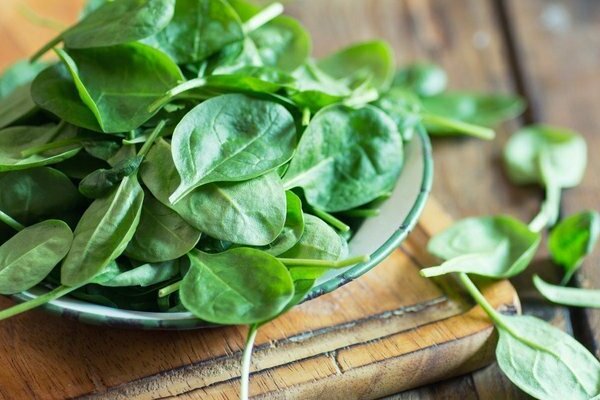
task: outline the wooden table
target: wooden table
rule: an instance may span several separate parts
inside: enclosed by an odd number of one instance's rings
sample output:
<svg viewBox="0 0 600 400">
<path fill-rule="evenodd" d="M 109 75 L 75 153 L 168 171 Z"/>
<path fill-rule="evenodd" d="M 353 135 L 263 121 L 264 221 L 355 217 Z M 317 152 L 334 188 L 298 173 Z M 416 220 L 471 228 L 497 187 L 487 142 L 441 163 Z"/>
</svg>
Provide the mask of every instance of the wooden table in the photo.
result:
<svg viewBox="0 0 600 400">
<path fill-rule="evenodd" d="M 516 92 L 525 97 L 531 106 L 522 118 L 503 127 L 495 141 L 486 143 L 475 140 L 434 140 L 435 172 L 434 194 L 455 218 L 481 214 L 509 213 L 527 220 L 536 212 L 544 193 L 535 188 L 517 188 L 509 184 L 501 168 L 500 153 L 511 132 L 525 124 L 544 122 L 569 127 L 586 135 L 590 151 L 588 172 L 581 186 L 564 194 L 563 210 L 565 214 L 586 208 L 598 208 L 600 158 L 593 153 L 600 148 L 600 34 L 600 2 L 592 0 L 299 0 L 286 2 L 287 12 L 304 22 L 315 38 L 315 56 L 321 56 L 351 42 L 379 37 L 388 40 L 394 47 L 400 64 L 420 59 L 436 61 L 448 70 L 452 88 Z M 41 14 L 63 21 L 73 20 L 81 4 L 81 0 L 1 0 L 0 5 L 0 69 L 42 43 L 51 31 L 27 23 L 15 10 L 15 2 L 26 3 Z M 475 373 L 396 395 L 395 399 L 520 399 L 528 398 L 503 377 L 497 366 L 493 365 Z M 583 341 L 596 355 L 600 356 L 600 312 L 591 310 L 573 310 L 549 306 L 543 302 L 531 287 L 531 272 L 513 281 L 519 290 L 526 312 L 551 320 Z M 600 252 L 596 252 L 586 263 L 576 279 L 581 287 L 600 288 Z M 530 269 L 551 278 L 556 270 L 543 252 Z M 15 35 L 14 25 L 27 34 Z"/>
</svg>

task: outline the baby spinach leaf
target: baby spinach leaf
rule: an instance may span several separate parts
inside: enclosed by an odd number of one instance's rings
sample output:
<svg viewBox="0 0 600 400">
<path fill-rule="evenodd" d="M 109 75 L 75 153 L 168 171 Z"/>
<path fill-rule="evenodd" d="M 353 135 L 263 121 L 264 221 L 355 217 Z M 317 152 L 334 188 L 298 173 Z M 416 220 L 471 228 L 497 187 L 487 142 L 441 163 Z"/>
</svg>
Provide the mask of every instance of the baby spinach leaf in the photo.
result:
<svg viewBox="0 0 600 400">
<path fill-rule="evenodd" d="M 136 260 L 153 263 L 162 262 L 179 258 L 188 253 L 199 242 L 201 232 L 190 225 L 174 211 L 161 203 L 150 194 L 146 194 L 144 200 L 139 224 L 133 237 L 125 250 L 125 255 Z"/>
<path fill-rule="evenodd" d="M 14 127 L 0 130 L 0 172 L 27 169 L 47 165 L 54 164 L 74 156 L 81 150 L 81 145 L 77 143 L 77 128 L 68 124 L 62 124 L 58 125 L 30 126 Z M 55 149 L 44 151 L 30 155 L 22 153 L 29 149 L 49 144 L 54 143 L 60 144 L 64 142 L 64 146 L 60 146 Z"/>
<path fill-rule="evenodd" d="M 82 102 L 72 78 L 66 67 L 61 64 L 56 64 L 41 72 L 34 80 L 31 87 L 31 96 L 34 102 L 41 108 L 48 111 L 63 120 L 73 125 L 93 131 L 102 131 L 92 111 Z"/>
<path fill-rule="evenodd" d="M 596 308 L 600 308 L 600 290 L 576 288 L 553 285 L 546 282 L 536 275 L 533 278 L 534 284 L 538 290 L 545 298 L 554 303 L 570 306 L 579 307 Z"/>
<path fill-rule="evenodd" d="M 335 261 L 346 257 L 347 253 L 347 244 L 345 240 L 338 235 L 336 231 L 320 219 L 310 214 L 304 214 L 304 231 L 299 241 L 290 249 L 280 255 L 280 258 L 322 260 L 330 260 Z"/>
<path fill-rule="evenodd" d="M 297 244 L 303 235 L 304 229 L 304 215 L 302 211 L 302 204 L 300 198 L 291 191 L 285 191 L 287 209 L 284 226 L 281 232 L 274 241 L 263 247 L 260 249 L 270 254 L 277 256 L 289 250 Z"/>
<path fill-rule="evenodd" d="M 123 271 L 117 267 L 117 269 L 109 279 L 105 279 L 100 282 L 95 281 L 103 286 L 112 287 L 129 287 L 136 286 L 147 287 L 170 280 L 179 276 L 180 272 L 180 265 L 181 261 L 178 259 L 172 259 L 164 262 L 143 264 L 135 268 Z"/>
<path fill-rule="evenodd" d="M 301 108 L 308 108 L 312 111 L 315 112 L 326 106 L 342 101 L 347 98 L 352 94 L 352 90 L 344 83 L 331 77 L 319 68 L 313 60 L 307 60 L 304 64 L 295 70 L 293 74 L 295 81 L 291 88 L 288 88 L 288 93 L 293 101 Z"/>
<path fill-rule="evenodd" d="M 101 272 L 108 264 L 122 253 L 134 234 L 139 222 L 144 195 L 143 191 L 135 175 L 123 179 L 121 183 L 111 195 L 94 201 L 82 216 L 75 230 L 73 244 L 62 266 L 61 273 L 61 283 L 66 286 L 78 286 L 88 282 Z"/>
<path fill-rule="evenodd" d="M 40 283 L 65 256 L 69 250 L 73 238 L 73 234 L 68 226 L 63 222 L 58 220 L 48 220 L 26 228 L 19 232 L 0 247 L 0 294 L 12 294 L 22 292 Z"/>
<path fill-rule="evenodd" d="M 268 66 L 275 67 L 286 72 L 291 72 L 303 64 L 310 54 L 312 46 L 310 36 L 298 21 L 293 18 L 286 16 L 279 16 L 270 21 L 266 24 L 250 33 L 250 37 L 256 46 L 259 55 L 264 65 Z"/>
<path fill-rule="evenodd" d="M 173 17 L 175 6 L 175 0 L 119 0 L 106 2 L 88 14 L 79 22 L 62 33 L 37 52 L 33 59 L 37 58 L 63 40 L 67 48 L 95 48 L 112 46 L 132 42 L 152 36 L 166 27 Z"/>
<path fill-rule="evenodd" d="M 23 60 L 12 65 L 4 71 L 0 77 L 0 99 L 7 97 L 18 88 L 28 84 L 36 77 L 38 73 L 45 69 L 47 65 L 45 63 L 37 62 L 32 63 L 27 60 Z"/>
<path fill-rule="evenodd" d="M 121 148 L 123 146 L 119 143 L 114 141 L 108 140 L 100 140 L 96 141 L 92 141 L 84 142 L 83 146 L 86 152 L 94 157 L 104 161 L 108 161 L 114 157 Z"/>
<path fill-rule="evenodd" d="M 544 185 L 548 185 L 547 179 L 551 179 L 562 188 L 574 187 L 581 182 L 587 161 L 587 147 L 584 139 L 577 133 L 563 129 L 544 125 L 533 125 L 524 128 L 512 135 L 506 145 L 504 152 L 504 159 L 508 175 L 513 182 L 519 184 L 527 184 L 536 183 Z M 546 162 L 540 162 L 543 156 Z"/>
<path fill-rule="evenodd" d="M 425 97 L 421 99 L 425 111 L 435 115 L 476 125 L 492 127 L 503 121 L 517 116 L 524 110 L 525 106 L 523 100 L 516 96 L 481 93 L 447 92 L 433 96 Z M 428 132 L 434 135 L 445 135 L 457 132 L 445 126 L 437 125 L 434 123 L 428 123 L 427 128 Z"/>
<path fill-rule="evenodd" d="M 136 173 L 144 157 L 135 156 L 118 162 L 115 166 L 110 169 L 99 169 L 86 176 L 79 184 L 79 192 L 88 198 L 95 199 L 105 196 L 121 182 L 126 177 Z"/>
<path fill-rule="evenodd" d="M 443 93 L 447 86 L 447 73 L 438 65 L 425 62 L 417 62 L 399 69 L 396 73 L 393 80 L 393 87 L 401 88 L 423 97 L 430 96 L 434 96 Z"/>
<path fill-rule="evenodd" d="M 208 183 L 220 181 L 240 181 L 256 177 L 285 163 L 292 157 L 296 140 L 294 121 L 289 112 L 281 105 L 268 101 L 251 98 L 240 94 L 230 94 L 211 99 L 202 103 L 190 111 L 181 121 L 173 133 L 172 150 L 174 163 L 181 178 L 181 184 L 170 197 L 170 201 L 175 204 L 194 189 Z"/>
<path fill-rule="evenodd" d="M 452 272 L 465 272 L 493 278 L 506 278 L 511 277 L 521 272 L 526 268 L 533 257 L 539 245 L 541 238 L 539 233 L 531 232 L 525 224 L 509 216 L 494 216 L 490 217 L 468 218 L 458 222 L 433 237 L 428 244 L 428 252 L 446 261 L 439 266 L 424 269 L 420 272 L 426 277 L 437 276 Z"/>
<path fill-rule="evenodd" d="M 177 65 L 165 54 L 149 46 L 138 43 L 132 43 L 115 46 L 89 49 L 69 50 L 68 54 L 61 50 L 56 50 L 71 75 L 81 99 L 93 113 L 103 131 L 109 133 L 127 132 L 137 128 L 152 117 L 149 107 L 166 92 L 178 83 L 183 77 Z M 119 59 L 119 64 L 113 61 Z"/>
<path fill-rule="evenodd" d="M 19 221 L 27 225 L 40 221 L 41 218 L 56 217 L 67 211 L 71 210 L 80 205 L 82 199 L 73 183 L 63 173 L 51 168 L 38 168 L 4 173 L 0 173 L 0 209 Z"/>
<path fill-rule="evenodd" d="M 409 141 L 419 129 L 423 129 L 421 113 L 422 109 L 419 99 L 411 92 L 400 88 L 394 87 L 385 93 L 373 104 L 381 109 L 394 120 L 402 137 L 405 141 Z"/>
<path fill-rule="evenodd" d="M 141 176 L 146 186 L 160 202 L 174 210 L 193 227 L 214 238 L 247 245 L 268 245 L 281 233 L 284 225 L 286 212 L 286 202 L 283 188 L 277 173 L 273 172 L 245 182 L 209 184 L 194 190 L 173 206 L 169 200 L 169 194 L 179 185 L 180 179 L 174 166 L 170 147 L 164 140 L 160 140 L 151 149 L 141 169 Z M 260 200 L 255 194 L 261 193 Z"/>
<path fill-rule="evenodd" d="M 258 323 L 269 319 L 279 314 L 293 297 L 294 286 L 286 267 L 274 257 L 259 250 L 248 248 L 236 248 L 223 253 L 211 255 L 194 250 L 188 254 L 192 266 L 181 283 L 180 294 L 182 304 L 198 318 L 210 322 L 229 325 Z"/>
<path fill-rule="evenodd" d="M 394 122 L 382 111 L 372 106 L 367 106 L 357 109 L 339 105 L 333 105 L 325 108 L 315 115 L 303 135 L 287 172 L 284 177 L 284 184 L 286 188 L 302 187 L 308 203 L 313 207 L 332 212 L 351 209 L 371 201 L 389 190 L 397 179 L 403 164 L 403 151 L 402 140 Z"/>
<path fill-rule="evenodd" d="M 170 23 L 161 31 L 149 38 L 145 42 L 160 49 L 170 56 L 178 64 L 186 64 L 201 61 L 220 50 L 227 45 L 244 39 L 244 34 L 241 22 L 234 9 L 225 0 L 177 0 L 173 17 Z"/>
<path fill-rule="evenodd" d="M 8 95 L 6 97 L 0 98 L 0 129 L 16 124 L 33 115 L 38 109 L 30 94 L 31 88 L 31 84 L 26 84 L 17 88 Z"/>
<path fill-rule="evenodd" d="M 499 333 L 499 338 L 496 350 L 496 358 L 501 369 L 514 384 L 527 393 L 537 398 L 544 399 L 589 399 L 597 395 L 600 391 L 600 363 L 586 348 L 569 335 L 557 328 L 537 318 L 529 316 L 502 316 L 497 326 Z"/>
<path fill-rule="evenodd" d="M 393 51 L 387 43 L 382 41 L 371 41 L 352 45 L 318 61 L 318 67 L 334 79 L 346 81 L 350 87 L 355 88 L 367 80 L 377 89 L 384 90 L 389 87 L 393 78 L 395 63 Z"/>
<path fill-rule="evenodd" d="M 211 74 L 217 75 L 230 74 L 235 74 L 241 69 L 251 67 L 264 67 L 265 65 L 262 60 L 254 42 L 251 38 L 247 37 L 242 41 L 227 45 L 218 53 L 211 57 L 208 61 L 207 71 Z"/>
</svg>

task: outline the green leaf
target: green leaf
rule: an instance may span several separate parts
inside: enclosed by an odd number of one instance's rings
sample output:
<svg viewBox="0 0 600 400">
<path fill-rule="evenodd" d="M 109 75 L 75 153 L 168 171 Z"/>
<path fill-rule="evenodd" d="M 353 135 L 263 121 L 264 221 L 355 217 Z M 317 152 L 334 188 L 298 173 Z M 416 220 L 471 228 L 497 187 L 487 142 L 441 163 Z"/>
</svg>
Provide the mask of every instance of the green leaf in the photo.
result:
<svg viewBox="0 0 600 400">
<path fill-rule="evenodd" d="M 350 87 L 355 88 L 365 81 L 369 81 L 376 89 L 383 90 L 387 89 L 390 85 L 393 78 L 395 67 L 394 52 L 387 43 L 382 41 L 371 41 L 352 45 L 318 61 L 318 67 L 327 74 L 335 79 L 347 81 Z"/>
<path fill-rule="evenodd" d="M 101 272 L 108 264 L 122 253 L 134 234 L 139 222 L 144 195 L 143 191 L 135 175 L 124 178 L 119 186 L 110 196 L 95 200 L 82 216 L 75 230 L 73 244 L 62 266 L 61 273 L 61 283 L 66 286 L 78 286 L 88 282 Z"/>
<path fill-rule="evenodd" d="M 579 184 L 583 177 L 587 161 L 587 147 L 584 139 L 579 134 L 565 129 L 542 125 L 532 125 L 522 129 L 511 136 L 504 150 L 504 160 L 508 175 L 513 182 L 519 184 L 527 184 L 536 183 L 548 186 L 548 179 L 561 188 L 573 187 Z"/>
<path fill-rule="evenodd" d="M 66 65 L 77 88 L 81 99 L 93 113 L 103 131 L 109 133 L 127 132 L 137 128 L 153 116 L 149 109 L 152 104 L 180 81 L 184 79 L 176 64 L 162 52 L 140 43 L 131 43 L 117 46 L 89 49 L 69 50 L 68 54 L 61 50 L 56 50 L 62 61 Z M 113 61 L 119 59 L 119 64 Z"/>
<path fill-rule="evenodd" d="M 37 58 L 63 40 L 67 48 L 95 48 L 112 46 L 132 42 L 152 36 L 166 27 L 173 17 L 175 5 L 175 0 L 120 0 L 106 2 L 85 15 L 82 20 L 62 33 L 56 38 L 42 48 L 33 58 Z"/>
<path fill-rule="evenodd" d="M 9 128 L 0 131 L 0 172 L 28 169 L 57 163 L 74 156 L 82 149 L 81 145 L 76 143 L 67 144 L 72 140 L 76 142 L 77 130 L 74 126 L 66 124 L 59 124 L 61 125 L 24 126 Z M 23 155 L 22 152 L 28 149 L 52 143 L 62 143 L 64 140 L 66 144 L 56 149 L 45 151 L 31 155 Z"/>
<path fill-rule="evenodd" d="M 367 106 L 357 109 L 339 105 L 333 105 L 325 108 L 315 115 L 302 136 L 288 170 L 284 177 L 284 186 L 288 189 L 302 186 L 307 202 L 313 207 L 332 212 L 347 210 L 369 202 L 389 191 L 396 181 L 403 164 L 403 149 L 402 140 L 393 120 L 380 110 L 372 106 Z"/>
<path fill-rule="evenodd" d="M 12 65 L 4 71 L 0 77 L 0 99 L 7 97 L 19 87 L 29 84 L 37 75 L 41 71 L 46 68 L 47 64 L 36 62 L 32 63 L 27 60 L 23 60 Z"/>
<path fill-rule="evenodd" d="M 284 226 L 281 232 L 274 241 L 263 247 L 260 249 L 272 255 L 277 256 L 289 250 L 298 243 L 303 235 L 305 225 L 304 220 L 304 215 L 302 211 L 302 204 L 300 198 L 291 191 L 285 191 L 287 209 Z"/>
<path fill-rule="evenodd" d="M 68 211 L 80 206 L 82 199 L 73 183 L 61 172 L 51 168 L 38 168 L 4 173 L 0 173 L 0 209 L 17 220 L 27 225 L 37 222 L 44 218 L 57 217 Z"/>
<path fill-rule="evenodd" d="M 170 23 L 162 31 L 144 41 L 148 44 L 156 47 L 168 54 L 177 64 L 186 64 L 201 61 L 220 50 L 227 45 L 244 39 L 244 34 L 241 23 L 234 9 L 225 0 L 177 0 L 174 15 Z"/>
<path fill-rule="evenodd" d="M 550 284 L 541 279 L 537 274 L 533 278 L 534 284 L 540 293 L 547 299 L 553 303 L 577 307 L 600 308 L 600 290 L 575 288 L 555 285 Z"/>
<path fill-rule="evenodd" d="M 394 120 L 402 137 L 406 141 L 410 141 L 417 131 L 422 128 L 421 105 L 420 100 L 410 91 L 403 89 L 394 87 L 382 95 L 373 104 L 381 109 Z"/>
<path fill-rule="evenodd" d="M 180 179 L 172 159 L 170 146 L 162 139 L 151 149 L 141 169 L 141 175 L 144 183 L 158 200 L 175 211 L 191 225 L 211 237 L 241 244 L 260 246 L 270 244 L 281 232 L 285 223 L 286 207 L 285 193 L 280 180 L 275 171 L 246 182 L 209 184 L 194 190 L 173 206 L 169 200 L 169 195 L 180 183 Z"/>
<path fill-rule="evenodd" d="M 126 177 L 136 173 L 143 159 L 141 156 L 135 156 L 118 162 L 115 166 L 110 169 L 100 169 L 95 171 L 83 178 L 79 184 L 79 192 L 85 196 L 92 199 L 100 198 L 106 195 L 117 186 Z"/>
<path fill-rule="evenodd" d="M 451 92 L 447 92 L 428 97 L 423 97 L 421 100 L 425 111 L 434 115 L 460 121 L 471 124 L 492 127 L 503 121 L 516 117 L 522 112 L 525 106 L 523 100 L 517 96 L 481 93 Z M 446 135 L 459 132 L 451 129 L 446 126 L 438 125 L 429 123 L 427 126 L 428 133 L 435 135 Z"/>
<path fill-rule="evenodd" d="M 427 277 L 441 275 L 453 272 L 462 272 L 495 278 L 507 278 L 517 275 L 525 269 L 535 254 L 541 239 L 540 234 L 531 232 L 525 224 L 509 216 L 494 216 L 490 217 L 468 218 L 460 221 L 433 237 L 428 244 L 428 252 L 446 261 L 439 266 L 424 269 L 420 272 Z"/>
<path fill-rule="evenodd" d="M 308 108 L 312 111 L 315 112 L 326 106 L 336 103 L 341 102 L 352 94 L 352 90 L 348 86 L 348 85 L 333 78 L 320 69 L 313 60 L 307 60 L 304 64 L 294 71 L 293 75 L 295 82 L 292 87 L 288 89 L 289 97 L 301 108 Z"/>
<path fill-rule="evenodd" d="M 33 82 L 31 88 L 31 96 L 34 102 L 41 108 L 48 111 L 63 120 L 73 125 L 91 130 L 100 132 L 102 131 L 92 111 L 82 102 L 72 78 L 66 67 L 62 64 L 55 64 L 40 73 Z"/>
<path fill-rule="evenodd" d="M 163 262 L 181 257 L 188 253 L 199 241 L 201 232 L 189 224 L 174 211 L 161 203 L 149 194 L 145 194 L 144 201 L 139 224 L 133 237 L 126 248 L 125 253 L 128 257 L 138 260 L 151 263 Z"/>
<path fill-rule="evenodd" d="M 565 272 L 564 285 L 569 281 L 574 272 L 578 270 L 586 256 L 591 253 L 600 235 L 600 214 L 592 210 L 587 210 L 570 216 L 559 223 L 552 231 L 549 236 L 548 247 L 553 261 L 564 268 Z"/>
<path fill-rule="evenodd" d="M 396 72 L 393 82 L 393 87 L 401 88 L 414 93 L 419 96 L 425 97 L 438 95 L 445 91 L 447 86 L 447 73 L 438 65 L 425 62 L 417 62 L 403 67 Z"/>
<path fill-rule="evenodd" d="M 248 248 L 236 248 L 223 253 L 213 255 L 195 251 L 189 253 L 191 268 L 183 280 L 180 290 L 180 297 L 183 305 L 197 317 L 208 322 L 231 325 L 258 323 L 274 317 L 282 311 L 294 295 L 294 286 L 286 267 L 274 257 L 259 250 Z"/>
<path fill-rule="evenodd" d="M 181 261 L 177 258 L 158 263 L 147 263 L 131 269 L 123 271 L 117 266 L 116 271 L 113 271 L 109 279 L 103 279 L 100 283 L 96 278 L 95 281 L 103 286 L 112 287 L 132 287 L 137 286 L 146 287 L 168 281 L 180 275 L 180 265 Z"/>
<path fill-rule="evenodd" d="M 57 220 L 48 220 L 26 228 L 19 232 L 0 247 L 0 293 L 5 295 L 17 293 L 27 290 L 41 282 L 50 272 L 65 256 L 69 250 L 73 237 L 71 230 L 64 222 Z"/>
<path fill-rule="evenodd" d="M 190 111 L 181 121 L 173 133 L 172 148 L 173 158 L 182 182 L 169 199 L 174 204 L 199 186 L 218 181 L 241 181 L 256 177 L 280 166 L 291 158 L 296 141 L 294 121 L 289 112 L 281 105 L 269 101 L 254 99 L 237 93 L 214 98 L 202 103 Z M 278 146 L 272 146 L 275 141 Z"/>
<path fill-rule="evenodd" d="M 0 129 L 16 124 L 32 116 L 38 109 L 30 94 L 31 88 L 31 84 L 25 84 L 17 88 L 8 95 L 6 97 L 0 98 Z"/>
<path fill-rule="evenodd" d="M 600 391 L 600 363 L 587 349 L 573 338 L 557 328 L 539 319 L 529 316 L 502 316 L 498 325 L 499 339 L 496 351 L 496 358 L 501 369 L 514 384 L 530 395 L 540 399 L 589 399 L 597 395 Z"/>
<path fill-rule="evenodd" d="M 347 253 L 347 243 L 334 229 L 320 219 L 310 214 L 304 214 L 304 223 L 305 221 L 304 231 L 299 241 L 289 250 L 280 255 L 281 258 L 309 259 L 314 260 L 330 260 L 335 261 L 346 257 Z"/>
</svg>

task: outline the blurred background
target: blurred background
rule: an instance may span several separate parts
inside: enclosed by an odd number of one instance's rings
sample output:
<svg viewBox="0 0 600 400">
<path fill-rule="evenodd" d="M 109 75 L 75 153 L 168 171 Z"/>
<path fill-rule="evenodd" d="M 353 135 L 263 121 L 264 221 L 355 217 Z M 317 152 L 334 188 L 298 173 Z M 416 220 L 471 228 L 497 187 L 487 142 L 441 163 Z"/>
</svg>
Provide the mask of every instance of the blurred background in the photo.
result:
<svg viewBox="0 0 600 400">
<path fill-rule="evenodd" d="M 590 159 L 584 183 L 564 196 L 563 211 L 567 214 L 588 208 L 600 209 L 600 158 L 595 153 L 600 150 L 600 0 L 285 0 L 286 12 L 300 20 L 313 36 L 314 56 L 322 56 L 352 42 L 376 38 L 387 40 L 395 50 L 399 65 L 418 60 L 437 62 L 448 71 L 450 87 L 455 89 L 519 93 L 530 105 L 523 117 L 500 128 L 494 142 L 465 139 L 434 140 L 435 178 L 433 194 L 455 218 L 472 215 L 508 213 L 528 221 L 535 213 L 544 194 L 537 188 L 517 188 L 508 182 L 501 167 L 500 154 L 507 137 L 521 125 L 542 122 L 570 128 L 583 134 L 588 142 Z M 65 26 L 77 18 L 84 0 L 0 0 L 0 70 L 31 54 Z M 503 378 L 494 365 L 482 371 L 393 397 L 399 399 L 419 398 L 446 399 L 495 398 L 519 399 L 526 397 Z M 544 305 L 530 288 L 530 274 L 515 280 L 527 312 L 542 316 L 574 334 L 599 356 L 600 352 L 600 311 L 575 311 Z M 578 285 L 600 289 L 600 254 L 596 251 L 577 278 Z M 552 279 L 553 267 L 544 261 L 544 254 L 532 270 Z"/>
</svg>

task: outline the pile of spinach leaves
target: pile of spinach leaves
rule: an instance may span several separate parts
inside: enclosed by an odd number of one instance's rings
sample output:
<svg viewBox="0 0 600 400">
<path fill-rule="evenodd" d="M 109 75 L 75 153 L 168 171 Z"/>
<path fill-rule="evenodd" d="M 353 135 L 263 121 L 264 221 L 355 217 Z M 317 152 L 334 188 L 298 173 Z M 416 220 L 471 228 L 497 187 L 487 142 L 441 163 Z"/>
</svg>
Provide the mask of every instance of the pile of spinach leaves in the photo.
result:
<svg viewBox="0 0 600 400">
<path fill-rule="evenodd" d="M 188 310 L 201 320 L 217 324 L 244 324 L 250 327 L 242 365 L 241 398 L 247 398 L 251 350 L 258 329 L 302 301 L 320 275 L 367 260 L 368 256 L 348 257 L 348 240 L 360 219 L 378 214 L 378 206 L 389 196 L 403 168 L 405 145 L 422 129 L 433 136 L 467 135 L 491 140 L 495 124 L 519 114 L 525 106 L 518 96 L 446 91 L 447 74 L 438 66 L 419 62 L 397 70 L 393 52 L 387 42 L 373 41 L 355 44 L 321 59 L 311 58 L 311 36 L 295 19 L 282 15 L 283 7 L 277 3 L 261 8 L 242 0 L 92 0 L 86 5 L 81 20 L 56 36 L 28 61 L 20 61 L 0 76 L 0 294 L 11 295 L 41 284 L 51 290 L 46 294 L 0 312 L 2 320 L 66 295 L 111 307 L 140 311 L 173 312 Z M 596 359 L 570 337 L 530 317 L 506 317 L 492 309 L 466 274 L 506 279 L 524 270 L 538 248 L 541 230 L 557 221 L 560 190 L 578 184 L 585 166 L 585 142 L 573 132 L 538 126 L 517 133 L 507 148 L 506 158 L 510 176 L 519 183 L 541 183 L 549 193 L 540 214 L 529 227 L 507 216 L 464 220 L 432 240 L 430 250 L 445 262 L 423 272 L 428 276 L 457 272 L 471 294 L 484 307 L 500 331 L 498 357 L 501 367 L 515 383 L 537 397 L 550 398 L 553 393 L 593 397 L 599 393 L 600 368 Z M 549 245 L 554 259 L 565 268 L 566 284 L 598 237 L 600 217 L 592 211 L 566 219 L 553 231 Z M 535 280 L 537 286 L 550 301 L 597 307 L 600 296 Z M 532 363 L 552 382 L 542 382 L 529 370 Z M 48 52 L 48 61 L 37 61 Z"/>
</svg>

